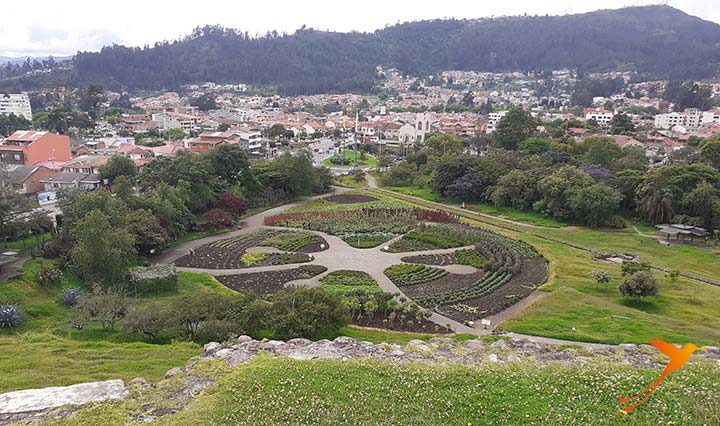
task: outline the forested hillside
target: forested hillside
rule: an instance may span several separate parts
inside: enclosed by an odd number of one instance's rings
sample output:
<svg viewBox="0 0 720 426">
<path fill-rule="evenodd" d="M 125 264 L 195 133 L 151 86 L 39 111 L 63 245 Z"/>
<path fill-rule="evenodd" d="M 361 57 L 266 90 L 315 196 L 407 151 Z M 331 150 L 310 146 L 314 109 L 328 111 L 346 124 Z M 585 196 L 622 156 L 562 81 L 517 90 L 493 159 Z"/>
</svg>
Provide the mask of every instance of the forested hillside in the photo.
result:
<svg viewBox="0 0 720 426">
<path fill-rule="evenodd" d="M 70 81 L 77 85 L 99 83 L 115 89 L 171 89 L 188 82 L 205 81 L 241 81 L 245 83 L 277 86 L 280 94 L 294 94 L 352 90 L 369 91 L 376 82 L 375 68 L 378 64 L 399 69 L 408 74 L 425 75 L 443 70 L 518 71 L 576 68 L 581 72 L 619 69 L 633 69 L 650 78 L 690 79 L 714 76 L 720 68 L 720 26 L 666 6 L 646 6 L 562 16 L 525 16 L 472 20 L 437 20 L 400 24 L 370 33 L 349 33 L 327 32 L 303 28 L 290 35 L 273 32 L 256 38 L 240 31 L 213 27 L 199 28 L 182 40 L 158 43 L 144 49 L 110 46 L 97 53 L 78 52 Z"/>
</svg>

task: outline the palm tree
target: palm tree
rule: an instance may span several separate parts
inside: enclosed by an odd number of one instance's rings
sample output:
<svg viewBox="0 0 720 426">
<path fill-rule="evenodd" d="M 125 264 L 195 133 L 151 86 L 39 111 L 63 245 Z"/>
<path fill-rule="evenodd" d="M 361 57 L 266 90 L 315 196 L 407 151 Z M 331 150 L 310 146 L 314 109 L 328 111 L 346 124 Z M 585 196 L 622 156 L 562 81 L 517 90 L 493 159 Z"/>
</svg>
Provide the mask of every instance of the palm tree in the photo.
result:
<svg viewBox="0 0 720 426">
<path fill-rule="evenodd" d="M 666 223 L 670 221 L 674 215 L 673 205 L 673 201 L 677 192 L 677 188 L 671 187 L 664 187 L 660 188 L 656 188 L 640 199 L 639 206 L 640 211 L 644 214 L 646 218 L 656 223 Z"/>
</svg>

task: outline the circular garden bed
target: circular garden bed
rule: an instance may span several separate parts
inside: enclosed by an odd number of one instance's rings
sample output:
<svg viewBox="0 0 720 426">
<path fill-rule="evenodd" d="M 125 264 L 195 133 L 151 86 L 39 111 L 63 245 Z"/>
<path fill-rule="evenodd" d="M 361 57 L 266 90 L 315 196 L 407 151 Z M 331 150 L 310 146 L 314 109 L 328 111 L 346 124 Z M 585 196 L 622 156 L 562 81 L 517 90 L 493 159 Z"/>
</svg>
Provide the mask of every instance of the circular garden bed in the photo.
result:
<svg viewBox="0 0 720 426">
<path fill-rule="evenodd" d="M 251 273 L 222 276 L 216 276 L 216 279 L 225 286 L 233 290 L 240 292 L 253 292 L 262 297 L 283 290 L 286 284 L 292 281 L 312 278 L 327 271 L 327 268 L 317 265 L 305 265 L 298 268 L 283 270 Z"/>
<path fill-rule="evenodd" d="M 296 232 L 264 229 L 256 232 L 218 241 L 204 245 L 192 251 L 174 262 L 176 266 L 206 269 L 235 269 L 309 262 L 311 259 L 308 253 L 312 253 L 328 249 L 328 244 L 324 239 L 316 234 L 309 232 Z M 285 252 L 271 253 L 261 253 L 247 251 L 252 248 L 261 246 L 276 248 Z"/>
</svg>

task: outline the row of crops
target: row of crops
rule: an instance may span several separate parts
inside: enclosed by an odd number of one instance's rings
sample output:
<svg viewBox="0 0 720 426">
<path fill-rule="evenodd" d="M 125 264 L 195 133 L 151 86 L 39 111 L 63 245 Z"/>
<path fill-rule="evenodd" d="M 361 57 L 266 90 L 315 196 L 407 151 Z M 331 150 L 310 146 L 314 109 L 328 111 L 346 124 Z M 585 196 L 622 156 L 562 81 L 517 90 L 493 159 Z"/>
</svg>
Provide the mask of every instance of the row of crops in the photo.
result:
<svg viewBox="0 0 720 426">
<path fill-rule="evenodd" d="M 424 265 L 412 264 L 401 264 L 391 266 L 384 271 L 385 275 L 395 284 L 400 287 L 415 285 L 437 280 L 446 276 L 448 272 L 442 269 Z"/>
<path fill-rule="evenodd" d="M 476 299 L 492 293 L 512 278 L 512 274 L 505 272 L 494 272 L 484 276 L 479 280 L 468 287 L 458 290 L 435 294 L 417 297 L 413 300 L 424 306 L 431 306 L 445 304 L 455 304 L 469 300 Z"/>
</svg>

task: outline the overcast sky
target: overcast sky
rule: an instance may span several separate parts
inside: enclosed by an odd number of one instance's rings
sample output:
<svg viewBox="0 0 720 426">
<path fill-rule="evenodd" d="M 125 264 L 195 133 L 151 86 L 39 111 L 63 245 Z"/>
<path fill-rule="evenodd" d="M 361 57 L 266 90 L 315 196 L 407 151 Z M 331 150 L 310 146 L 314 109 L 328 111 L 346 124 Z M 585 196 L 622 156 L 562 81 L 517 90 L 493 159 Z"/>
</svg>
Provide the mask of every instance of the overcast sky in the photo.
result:
<svg viewBox="0 0 720 426">
<path fill-rule="evenodd" d="M 252 34 L 263 33 L 274 29 L 291 33 L 304 24 L 317 29 L 343 31 L 370 31 L 400 22 L 447 17 L 466 18 L 526 14 L 533 15 L 579 13 L 590 11 L 598 7 L 609 8 L 656 3 L 658 1 L 608 0 L 599 3 L 570 0 L 508 0 L 500 1 L 454 0 L 433 1 L 421 0 L 404 1 L 382 0 L 349 1 L 303 0 L 241 0 L 233 2 L 229 0 L 175 1 L 128 0 L 110 3 L 111 7 L 95 0 L 27 0 L 23 1 L 3 1 L 0 7 L 0 56 L 21 56 L 70 55 L 79 50 L 94 51 L 105 45 L 114 43 L 135 46 L 140 46 L 162 40 L 171 40 L 188 34 L 194 27 L 209 24 L 218 24 L 247 31 Z M 669 4 L 690 14 L 720 23 L 720 4 L 715 0 L 669 0 Z"/>
</svg>

